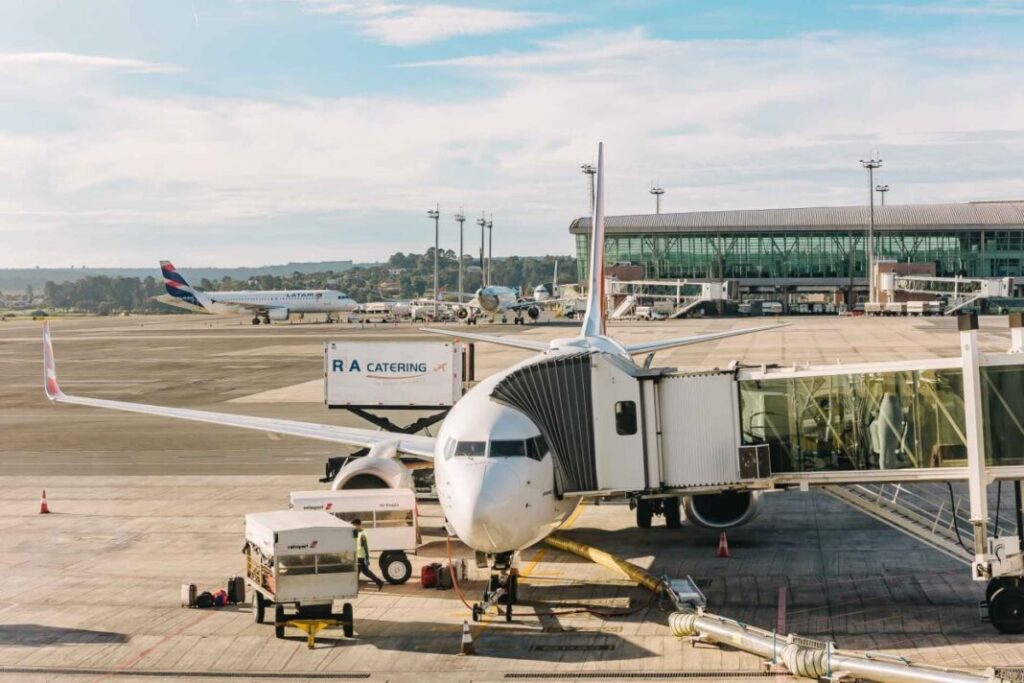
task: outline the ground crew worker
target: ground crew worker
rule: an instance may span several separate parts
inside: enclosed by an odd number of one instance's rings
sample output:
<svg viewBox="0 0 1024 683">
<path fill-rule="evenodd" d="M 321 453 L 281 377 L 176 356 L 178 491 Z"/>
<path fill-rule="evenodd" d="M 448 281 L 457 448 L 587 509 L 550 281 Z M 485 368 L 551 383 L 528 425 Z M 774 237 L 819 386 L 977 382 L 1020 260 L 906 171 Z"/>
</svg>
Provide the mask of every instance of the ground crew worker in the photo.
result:
<svg viewBox="0 0 1024 683">
<path fill-rule="evenodd" d="M 369 548 L 367 536 L 362 526 L 361 519 L 357 518 L 350 521 L 357 533 L 357 564 L 359 574 L 366 576 L 375 582 L 379 591 L 383 589 L 384 581 L 372 572 L 369 566 Z"/>
</svg>

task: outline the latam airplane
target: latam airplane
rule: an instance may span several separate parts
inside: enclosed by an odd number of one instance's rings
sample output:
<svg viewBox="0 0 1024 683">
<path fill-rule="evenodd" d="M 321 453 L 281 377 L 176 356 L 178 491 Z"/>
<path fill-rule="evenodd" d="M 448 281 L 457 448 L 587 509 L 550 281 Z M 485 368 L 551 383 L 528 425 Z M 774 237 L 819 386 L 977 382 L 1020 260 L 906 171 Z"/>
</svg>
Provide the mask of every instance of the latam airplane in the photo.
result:
<svg viewBox="0 0 1024 683">
<path fill-rule="evenodd" d="M 604 180 L 603 145 L 598 148 L 598 167 L 592 229 L 587 312 L 579 335 L 545 342 L 517 338 L 430 330 L 435 333 L 534 351 L 536 355 L 509 369 L 494 374 L 468 390 L 447 415 L 436 437 L 134 403 L 64 394 L 58 385 L 49 327 L 44 322 L 44 383 L 46 395 L 53 401 L 226 425 L 368 448 L 368 455 L 352 460 L 338 472 L 333 488 L 374 484 L 383 487 L 410 486 L 411 474 L 398 455 L 431 462 L 447 529 L 477 553 L 479 563 L 491 566 L 492 576 L 482 604 L 474 608 L 474 618 L 486 607 L 503 602 L 509 621 L 517 589 L 513 564 L 518 552 L 534 544 L 556 529 L 578 505 L 583 496 L 559 492 L 553 453 L 539 427 L 522 412 L 496 400 L 492 394 L 499 383 L 514 371 L 555 358 L 589 352 L 612 354 L 631 364 L 634 356 L 717 339 L 777 328 L 779 324 L 626 345 L 606 336 L 604 308 Z M 752 493 L 741 499 L 732 493 L 687 497 L 688 518 L 695 523 L 718 528 L 746 522 L 757 505 Z"/>
<path fill-rule="evenodd" d="M 299 290 L 206 292 L 193 288 L 168 260 L 160 263 L 168 298 L 166 303 L 211 313 L 242 314 L 252 313 L 252 325 L 274 321 L 287 321 L 291 315 L 301 316 L 306 313 L 326 313 L 330 319 L 334 314 L 358 311 L 358 303 L 344 294 L 333 290 Z"/>
</svg>

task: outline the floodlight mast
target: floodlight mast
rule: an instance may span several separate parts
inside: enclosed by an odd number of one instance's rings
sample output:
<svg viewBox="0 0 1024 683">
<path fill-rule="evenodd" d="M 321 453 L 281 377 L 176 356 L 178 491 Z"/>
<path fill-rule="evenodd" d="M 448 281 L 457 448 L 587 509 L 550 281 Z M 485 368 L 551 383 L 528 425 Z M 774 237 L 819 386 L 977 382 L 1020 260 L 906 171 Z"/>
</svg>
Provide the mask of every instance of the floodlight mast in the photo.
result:
<svg viewBox="0 0 1024 683">
<path fill-rule="evenodd" d="M 489 286 L 492 282 L 492 271 L 491 271 L 493 256 L 493 212 L 490 218 L 487 222 L 486 225 L 488 232 L 488 248 L 487 271 L 487 280 Z"/>
<path fill-rule="evenodd" d="M 595 176 L 597 171 L 595 165 L 587 163 L 581 165 L 581 172 L 589 177 L 590 202 L 588 208 L 588 213 L 592 214 L 595 197 Z"/>
<path fill-rule="evenodd" d="M 867 160 L 862 159 L 860 162 L 864 168 L 868 170 L 869 174 L 869 224 L 867 238 L 867 273 L 869 289 L 869 301 L 876 302 L 873 267 L 874 263 L 874 229 L 875 225 L 874 216 L 874 171 L 882 166 L 882 159 L 878 158 L 872 158 Z"/>
<path fill-rule="evenodd" d="M 459 261 L 458 280 L 458 299 L 459 303 L 463 303 L 463 294 L 464 290 L 463 281 L 464 259 L 463 257 L 464 251 L 464 244 L 463 246 L 465 216 L 461 208 L 459 212 L 455 214 L 454 218 L 458 222 L 460 227 L 459 252 L 458 257 Z"/>
<path fill-rule="evenodd" d="M 875 190 L 880 194 L 881 202 L 881 206 L 886 206 L 886 195 L 890 190 L 889 184 L 880 184 L 875 186 Z"/>
<path fill-rule="evenodd" d="M 649 191 L 650 194 L 654 195 L 656 203 L 656 214 L 660 214 L 661 202 L 661 197 L 666 191 L 662 188 L 657 186 L 653 185 Z"/>
<path fill-rule="evenodd" d="M 487 222 L 484 214 L 482 213 L 480 218 L 476 220 L 476 224 L 480 226 L 481 232 L 480 257 L 481 289 L 487 286 L 485 274 L 485 229 Z"/>
<path fill-rule="evenodd" d="M 433 313 L 434 321 L 438 321 L 439 271 L 439 258 L 438 254 L 439 248 L 439 204 L 436 204 L 434 209 L 428 210 L 427 215 L 434 221 L 435 227 L 434 271 L 433 286 L 433 296 L 434 300 Z"/>
</svg>

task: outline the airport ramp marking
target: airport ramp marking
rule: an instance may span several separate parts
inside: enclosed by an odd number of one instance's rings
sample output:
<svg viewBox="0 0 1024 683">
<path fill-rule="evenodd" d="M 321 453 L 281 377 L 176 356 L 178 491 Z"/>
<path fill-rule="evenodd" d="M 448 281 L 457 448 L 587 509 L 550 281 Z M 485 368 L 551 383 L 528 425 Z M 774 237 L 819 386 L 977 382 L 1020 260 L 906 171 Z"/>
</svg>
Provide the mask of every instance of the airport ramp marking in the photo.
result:
<svg viewBox="0 0 1024 683">
<path fill-rule="evenodd" d="M 129 669 L 168 641 L 180 635 L 192 627 L 211 617 L 218 612 L 214 610 L 209 610 L 177 629 L 171 632 L 166 634 L 155 643 L 142 651 L 128 658 L 97 678 L 93 679 L 92 683 L 100 683 Z"/>
</svg>

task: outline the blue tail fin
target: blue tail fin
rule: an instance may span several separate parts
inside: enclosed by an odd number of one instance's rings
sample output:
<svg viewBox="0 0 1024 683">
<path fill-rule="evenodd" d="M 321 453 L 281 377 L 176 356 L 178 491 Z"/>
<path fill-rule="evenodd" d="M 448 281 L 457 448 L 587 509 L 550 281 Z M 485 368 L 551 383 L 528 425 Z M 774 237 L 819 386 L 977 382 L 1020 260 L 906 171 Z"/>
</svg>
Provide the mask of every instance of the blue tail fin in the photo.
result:
<svg viewBox="0 0 1024 683">
<path fill-rule="evenodd" d="M 173 264 L 169 261 L 160 261 L 161 270 L 163 275 L 166 292 L 171 296 L 187 304 L 201 308 L 205 308 L 199 294 L 192 288 L 181 274 L 177 272 Z"/>
</svg>

